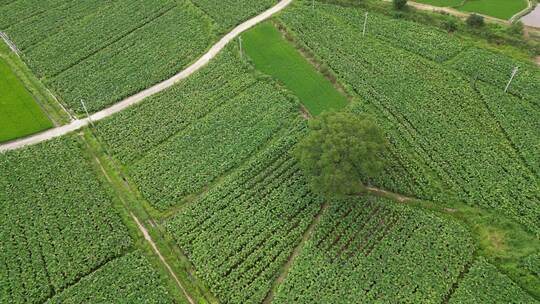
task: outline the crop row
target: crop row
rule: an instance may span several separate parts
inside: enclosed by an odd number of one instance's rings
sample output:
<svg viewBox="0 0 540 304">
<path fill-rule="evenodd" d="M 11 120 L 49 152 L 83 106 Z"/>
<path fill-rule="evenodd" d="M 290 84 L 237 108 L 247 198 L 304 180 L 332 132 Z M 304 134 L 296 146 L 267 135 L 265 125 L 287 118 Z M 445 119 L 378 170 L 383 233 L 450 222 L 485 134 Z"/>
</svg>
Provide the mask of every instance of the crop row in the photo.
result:
<svg viewBox="0 0 540 304">
<path fill-rule="evenodd" d="M 506 56 L 483 49 L 475 48 L 470 48 L 461 54 L 451 63 L 451 67 L 465 74 L 471 78 L 483 81 L 493 85 L 492 91 L 504 91 L 515 67 L 519 68 L 508 89 L 508 92 L 528 101 L 532 103 L 537 107 L 540 106 L 540 72 L 538 68 L 530 63 L 527 63 L 512 59 Z"/>
<path fill-rule="evenodd" d="M 364 198 L 333 201 L 329 209 L 325 211 L 312 237 L 307 243 L 293 265 L 286 279 L 278 288 L 274 303 L 358 303 L 440 303 L 467 263 L 472 257 L 473 247 L 469 234 L 460 226 L 427 213 L 381 199 Z M 344 249 L 347 245 L 356 249 Z M 341 252 L 340 259 L 335 257 Z"/>
<path fill-rule="evenodd" d="M 237 96 L 229 100 L 214 111 L 193 123 L 149 152 L 145 156 L 129 166 L 128 170 L 130 174 L 138 184 L 144 196 L 157 207 L 163 209 L 178 204 L 179 200 L 188 195 L 195 193 L 225 173 L 239 165 L 252 154 L 262 147 L 288 125 L 292 117 L 298 115 L 296 106 L 288 100 L 272 85 L 261 80 Z"/>
<path fill-rule="evenodd" d="M 197 1 L 196 5 L 188 0 L 167 0 L 145 1 L 126 0 L 114 1 L 54 1 L 20 0 L 3 6 L 0 16 L 0 29 L 6 32 L 22 52 L 23 59 L 29 66 L 59 98 L 65 104 L 77 113 L 84 113 L 80 101 L 84 100 L 90 112 L 97 111 L 173 75 L 194 61 L 226 30 L 274 4 L 275 0 L 255 1 Z"/>
<path fill-rule="evenodd" d="M 297 134 L 292 134 L 280 138 L 245 166 L 209 191 L 198 200 L 166 222 L 166 229 L 185 252 L 197 270 L 198 275 L 210 286 L 210 290 L 224 303 L 260 303 L 269 291 L 273 281 L 319 209 L 321 200 L 311 193 L 295 162 L 287 153 L 296 140 Z"/>
<path fill-rule="evenodd" d="M 386 132 L 392 148 L 388 155 L 391 165 L 384 176 L 372 181 L 384 188 L 432 200 L 458 199 L 469 203 L 497 209 L 519 220 L 533 231 L 538 232 L 540 228 L 539 184 L 537 178 L 529 169 L 500 127 L 500 123 L 490 112 L 481 96 L 462 75 L 439 64 L 369 36 L 363 37 L 360 31 L 349 26 L 325 26 L 332 23 L 332 15 L 341 15 L 341 10 L 335 6 L 327 6 L 320 12 L 304 11 L 297 9 L 287 11 L 281 18 L 300 40 L 334 71 L 349 90 L 357 94 L 362 102 L 352 108 L 371 112 Z M 501 100 L 491 100 L 495 104 Z"/>
<path fill-rule="evenodd" d="M 52 294 L 64 289 L 106 262 L 122 254 L 131 244 L 131 240 L 119 217 L 111 205 L 110 195 L 104 189 L 88 162 L 83 156 L 79 143 L 75 138 L 67 137 L 5 154 L 0 155 L 0 224 L 2 228 L 0 232 L 0 264 L 2 268 L 0 279 L 0 303 L 33 303 L 42 302 Z"/>
<path fill-rule="evenodd" d="M 220 30 L 223 31 L 232 27 L 269 8 L 278 2 L 277 0 L 260 0 L 256 1 L 246 0 L 198 0 L 193 3 L 214 20 Z"/>
<path fill-rule="evenodd" d="M 78 283 L 70 287 L 48 300 L 46 304 L 61 303 L 153 303 L 175 303 L 164 287 L 161 279 L 148 261 L 141 252 L 135 251 L 114 260 L 108 263 L 96 271 L 80 280 Z"/>
<path fill-rule="evenodd" d="M 533 298 L 509 278 L 498 271 L 496 267 L 492 265 L 483 258 L 479 257 L 470 268 L 468 272 L 460 283 L 457 289 L 449 301 L 450 304 L 497 303 L 539 303 Z"/>
<path fill-rule="evenodd" d="M 454 57 L 465 48 L 466 45 L 458 39 L 449 35 L 448 33 L 437 28 L 427 26 L 419 23 L 393 18 L 356 8 L 347 7 L 343 7 L 317 2 L 316 5 L 317 11 L 323 14 L 327 11 L 329 12 L 325 17 L 329 18 L 333 21 L 327 24 L 328 27 L 335 27 L 338 32 L 340 27 L 348 27 L 357 32 L 363 32 L 364 22 L 366 25 L 366 36 L 376 38 L 396 47 L 402 48 L 408 51 L 438 62 L 442 62 Z M 299 2 L 299 5 L 305 5 L 301 9 L 305 10 L 309 13 L 311 9 L 311 1 Z M 368 13 L 366 22 L 366 12 Z"/>
</svg>

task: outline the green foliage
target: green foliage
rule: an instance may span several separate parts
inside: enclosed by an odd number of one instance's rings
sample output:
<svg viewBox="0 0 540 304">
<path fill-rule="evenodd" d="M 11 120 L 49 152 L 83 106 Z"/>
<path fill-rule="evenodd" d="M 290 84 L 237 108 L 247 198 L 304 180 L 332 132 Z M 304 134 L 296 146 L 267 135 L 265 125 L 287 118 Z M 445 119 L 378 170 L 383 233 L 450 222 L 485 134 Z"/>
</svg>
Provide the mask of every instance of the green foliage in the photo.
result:
<svg viewBox="0 0 540 304">
<path fill-rule="evenodd" d="M 259 0 L 255 1 L 245 0 L 198 0 L 193 3 L 199 7 L 213 19 L 218 25 L 221 30 L 226 30 L 262 12 L 277 3 L 277 0 Z"/>
<path fill-rule="evenodd" d="M 518 36 L 522 36 L 524 33 L 524 26 L 523 22 L 519 21 L 515 21 L 517 22 L 513 22 L 508 28 L 508 32 L 512 35 Z"/>
<path fill-rule="evenodd" d="M 306 12 L 301 5 L 288 10 L 281 18 L 287 27 L 323 62 L 329 65 L 347 89 L 361 101 L 352 105 L 351 111 L 372 114 L 390 142 L 389 152 L 385 156 L 388 163 L 385 173 L 372 180 L 375 185 L 399 193 L 439 202 L 455 200 L 498 210 L 517 220 L 534 233 L 540 232 L 539 182 L 533 168 L 521 157 L 522 152 L 513 144 L 522 138 L 538 138 L 538 127 L 534 125 L 535 114 L 520 124 L 524 129 L 509 136 L 501 125 L 510 126 L 512 122 L 503 116 L 494 116 L 491 110 L 501 106 L 499 97 L 484 97 L 471 85 L 472 80 L 425 55 L 426 46 L 438 49 L 447 47 L 413 41 L 402 47 L 377 36 L 362 36 L 361 27 L 363 14 L 362 10 L 320 4 L 315 12 Z M 485 72 L 479 66 L 497 66 L 498 59 L 503 64 L 510 59 L 496 54 L 494 63 L 470 60 L 468 68 Z M 521 88 L 535 88 L 538 70 L 528 70 L 528 77 L 522 80 Z M 520 117 L 521 102 L 504 105 L 512 108 L 515 117 Z M 467 60 L 468 51 L 451 61 Z M 422 25 L 413 29 L 423 34 Z M 398 28 L 402 22 L 392 20 Z M 536 96 L 537 92 L 531 91 L 528 95 Z M 335 26 L 324 26 L 331 23 Z"/>
<path fill-rule="evenodd" d="M 284 282 L 279 286 L 273 303 L 368 303 L 442 303 L 445 296 L 465 266 L 471 259 L 474 248 L 471 238 L 465 229 L 453 222 L 442 219 L 432 214 L 420 211 L 382 199 L 368 198 L 350 199 L 343 201 L 333 201 L 323 215 L 312 236 L 307 242 L 296 259 Z"/>
<path fill-rule="evenodd" d="M 17 77 L 11 69 L 7 62 L 0 56 L 0 93 L 0 142 L 6 141 L 38 132 L 49 128 L 53 126 L 51 122 L 40 107 L 26 89 L 24 85 Z"/>
<path fill-rule="evenodd" d="M 511 280 L 506 276 L 500 273 L 495 266 L 491 265 L 484 258 L 479 258 L 472 266 L 459 285 L 449 302 L 451 304 L 455 304 L 492 303 L 496 304 L 511 303 L 539 303 Z"/>
<path fill-rule="evenodd" d="M 41 303 L 54 293 L 60 292 L 112 259 L 121 255 L 131 244 L 131 240 L 117 213 L 113 208 L 110 196 L 96 176 L 91 166 L 83 156 L 79 142 L 72 137 L 61 138 L 20 150 L 0 155 L 0 225 L 2 229 L 0 240 L 2 247 L 0 251 L 0 264 L 3 265 L 0 274 L 0 303 Z"/>
<path fill-rule="evenodd" d="M 453 32 L 457 31 L 458 27 L 456 20 L 452 19 L 451 19 L 444 21 L 442 24 L 443 28 L 447 30 L 449 33 L 453 33 Z"/>
<path fill-rule="evenodd" d="M 281 133 L 299 113 L 297 104 L 286 95 L 271 81 L 265 78 L 256 78 L 230 49 L 213 64 L 190 79 L 152 98 L 149 102 L 133 108 L 110 120 L 98 125 L 99 134 L 117 151 L 143 195 L 155 207 L 162 210 L 178 204 L 187 196 L 197 193 L 224 174 L 235 168 Z M 172 114 L 162 116 L 159 108 Z M 115 142 L 125 134 L 130 134 L 128 138 Z M 147 130 L 151 130 L 155 136 L 149 137 Z M 231 92 L 222 91 L 228 88 Z"/>
<path fill-rule="evenodd" d="M 299 144 L 295 151 L 295 155 L 311 182 L 313 190 L 328 197 L 335 195 L 339 196 L 353 194 L 363 191 L 364 187 L 361 182 L 363 178 L 376 177 L 382 170 L 384 165 L 381 156 L 386 145 L 386 141 L 382 132 L 370 118 L 343 112 L 326 112 L 309 122 L 310 133 Z"/>
<path fill-rule="evenodd" d="M 161 280 L 156 272 L 146 258 L 139 251 L 135 251 L 124 256 L 113 260 L 109 262 L 91 274 L 83 278 L 76 284 L 64 290 L 47 301 L 46 304 L 61 303 L 161 303 L 175 303 L 163 285 Z"/>
<path fill-rule="evenodd" d="M 393 5 L 395 9 L 399 10 L 403 10 L 406 6 L 407 4 L 407 0 L 392 0 Z"/>
<path fill-rule="evenodd" d="M 26 0 L 13 2 L 2 7 L 0 14 L 0 28 L 5 29 L 22 52 L 23 59 L 36 74 L 52 89 L 62 102 L 78 113 L 84 113 L 79 100 L 84 99 L 90 111 L 97 111 L 173 75 L 195 61 L 219 36 L 221 32 L 258 13 L 276 2 L 272 0 L 258 1 L 237 1 L 233 4 L 214 0 L 197 1 L 196 6 L 189 0 L 170 0 L 142 1 L 129 0 L 111 1 L 81 1 L 70 3 L 54 0 Z"/>
<path fill-rule="evenodd" d="M 242 35 L 244 49 L 256 68 L 260 71 L 273 77 L 291 91 L 307 109 L 311 115 L 318 115 L 325 110 L 333 110 L 340 109 L 346 106 L 348 102 L 345 96 L 336 90 L 330 81 L 317 71 L 314 66 L 303 57 L 282 35 L 271 23 L 267 22 L 259 25 L 255 28 Z M 319 69 L 323 72 L 324 66 Z"/>
<path fill-rule="evenodd" d="M 466 20 L 467 25 L 471 27 L 480 27 L 484 26 L 484 17 L 473 13 L 468 16 Z"/>
<path fill-rule="evenodd" d="M 318 211 L 322 201 L 311 192 L 296 163 L 288 152 L 304 133 L 302 123 L 298 120 L 298 126 L 268 147 L 244 166 L 216 185 L 194 202 L 179 212 L 165 223 L 165 227 L 193 263 L 199 277 L 203 278 L 212 292 L 222 303 L 261 303 L 270 289 L 273 281 Z"/>
</svg>

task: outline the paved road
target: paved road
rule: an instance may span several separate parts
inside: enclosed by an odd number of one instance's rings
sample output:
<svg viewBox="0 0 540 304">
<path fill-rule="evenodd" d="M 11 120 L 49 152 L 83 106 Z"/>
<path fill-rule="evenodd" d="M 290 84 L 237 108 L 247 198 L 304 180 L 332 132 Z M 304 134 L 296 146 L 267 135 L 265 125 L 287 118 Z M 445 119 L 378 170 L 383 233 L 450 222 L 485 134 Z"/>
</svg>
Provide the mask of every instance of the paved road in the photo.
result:
<svg viewBox="0 0 540 304">
<path fill-rule="evenodd" d="M 164 90 L 172 86 L 179 81 L 189 76 L 206 65 L 212 59 L 231 41 L 243 32 L 272 16 L 274 14 L 282 10 L 290 4 L 293 0 L 281 0 L 278 4 L 257 16 L 241 24 L 235 28 L 218 41 L 210 50 L 189 67 L 170 78 L 147 89 L 123 100 L 110 107 L 95 113 L 90 116 L 90 121 L 88 118 L 75 120 L 68 124 L 63 126 L 47 130 L 46 131 L 0 145 L 0 153 L 6 151 L 18 149 L 24 146 L 36 144 L 50 139 L 64 135 L 88 125 L 91 121 L 98 121 L 123 110 L 130 106 L 138 103 L 148 97 Z"/>
</svg>

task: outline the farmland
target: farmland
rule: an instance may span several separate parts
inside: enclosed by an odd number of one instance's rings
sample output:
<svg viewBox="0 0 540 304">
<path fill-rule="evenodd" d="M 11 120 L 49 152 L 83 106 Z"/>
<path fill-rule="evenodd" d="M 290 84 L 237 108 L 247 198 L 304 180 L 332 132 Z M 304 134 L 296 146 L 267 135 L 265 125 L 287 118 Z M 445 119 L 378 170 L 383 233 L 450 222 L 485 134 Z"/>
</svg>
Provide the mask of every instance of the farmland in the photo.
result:
<svg viewBox="0 0 540 304">
<path fill-rule="evenodd" d="M 342 0 L 295 0 L 270 20 L 229 33 L 231 29 L 279 2 L 275 0 L 191 0 L 121 1 L 0 0 L 0 27 L 20 49 L 19 69 L 35 73 L 37 85 L 49 88 L 77 119 L 63 126 L 30 139 L 40 143 L 20 148 L 1 144 L 0 175 L 0 303 L 300 303 L 537 303 L 540 298 L 540 118 L 540 71 L 516 48 L 495 44 L 408 19 L 413 12 L 395 12 L 387 2 L 388 12 L 366 10 L 371 6 Z M 388 142 L 388 149 L 376 155 L 387 163 L 381 174 L 369 176 L 363 171 L 350 181 L 365 185 L 346 194 L 322 195 L 308 172 L 301 168 L 297 144 L 310 134 L 324 111 L 343 111 L 353 118 L 371 116 Z M 144 90 L 137 102 L 82 119 L 81 99 L 93 113 Z M 318 162 L 337 167 L 346 161 L 348 151 L 343 149 Z M 190 65 L 223 36 L 235 37 L 226 47 L 219 42 L 201 59 L 205 64 Z M 335 135 L 313 150 L 324 150 L 345 138 Z M 56 138 L 55 130 L 76 131 Z M 515 66 L 517 72 L 506 92 L 508 80 Z M 370 149 L 360 145 L 348 145 L 355 149 Z M 154 85 L 176 74 L 163 85 Z"/>
<path fill-rule="evenodd" d="M 510 1 L 504 0 L 467 0 L 463 1 L 459 0 L 417 0 L 416 2 L 428 4 L 436 6 L 453 8 L 461 11 L 481 14 L 505 20 L 509 19 L 514 15 L 527 8 L 527 0 L 514 0 Z"/>
<path fill-rule="evenodd" d="M 319 301 L 326 303 L 351 303 L 360 298 L 365 302 L 404 303 L 440 303 L 445 297 L 452 284 L 472 258 L 473 246 L 471 237 L 462 227 L 429 214 L 418 212 L 382 199 L 363 198 L 344 201 L 334 201 L 324 214 L 312 237 L 306 244 L 286 279 L 277 291 L 274 303 L 313 303 Z"/>
<path fill-rule="evenodd" d="M 236 7 L 221 1 L 199 1 L 202 8 L 212 7 L 208 14 L 187 0 L 132 1 L 126 0 L 112 2 L 94 1 L 77 2 L 21 0 L 3 5 L 0 14 L 0 28 L 6 32 L 22 52 L 23 58 L 29 66 L 52 90 L 64 104 L 77 113 L 84 113 L 79 100 L 85 100 L 89 110 L 94 112 L 171 76 L 194 61 L 219 37 L 219 33 L 272 5 L 273 1 L 245 1 L 240 14 L 236 14 Z M 230 12 L 218 18 L 214 12 Z"/>
<path fill-rule="evenodd" d="M 254 66 L 259 70 L 274 77 L 281 82 L 298 97 L 300 102 L 307 108 L 311 114 L 316 115 L 320 114 L 324 110 L 339 110 L 347 105 L 347 101 L 346 97 L 338 93 L 331 83 L 315 70 L 315 68 L 300 55 L 295 48 L 284 39 L 276 28 L 269 23 L 265 23 L 260 25 L 256 28 L 248 32 L 243 36 L 246 53 L 253 62 Z"/>
<path fill-rule="evenodd" d="M 6 141 L 34 133 L 52 127 L 52 124 L 43 111 L 13 72 L 5 60 L 0 55 L 0 76 L 3 80 L 0 83 L 0 106 L 2 110 L 0 113 L 0 142 Z"/>
<path fill-rule="evenodd" d="M 520 150 L 506 134 L 504 127 L 508 128 L 509 122 L 497 120 L 511 118 L 494 116 L 489 109 L 498 107 L 501 99 L 492 99 L 484 95 L 484 100 L 467 77 L 440 64 L 437 59 L 425 55 L 424 50 L 429 47 L 437 48 L 436 39 L 421 42 L 416 47 L 408 46 L 406 50 L 388 44 L 376 34 L 363 37 L 358 29 L 362 23 L 363 12 L 331 5 L 319 4 L 316 13 L 308 12 L 300 3 L 296 9 L 289 10 L 281 19 L 296 36 L 299 41 L 310 49 L 338 75 L 339 79 L 364 101 L 350 107 L 354 111 L 373 113 L 386 131 L 392 146 L 388 158 L 392 165 L 385 176 L 376 181 L 380 187 L 426 199 L 440 201 L 457 199 L 488 208 L 495 208 L 518 220 L 536 234 L 540 230 L 538 202 L 540 194 L 537 170 Z M 537 123 L 530 120 L 521 122 L 528 136 L 539 138 Z M 515 85 L 514 90 L 528 96 L 530 85 Z M 504 104 L 520 115 L 520 103 Z M 446 34 L 432 30 L 432 36 L 441 36 Z M 526 96 L 521 103 L 532 102 Z M 538 69 L 529 71 L 537 77 Z M 405 31 L 414 31 L 418 28 L 410 27 Z M 526 83 L 535 82 L 524 78 Z"/>
</svg>

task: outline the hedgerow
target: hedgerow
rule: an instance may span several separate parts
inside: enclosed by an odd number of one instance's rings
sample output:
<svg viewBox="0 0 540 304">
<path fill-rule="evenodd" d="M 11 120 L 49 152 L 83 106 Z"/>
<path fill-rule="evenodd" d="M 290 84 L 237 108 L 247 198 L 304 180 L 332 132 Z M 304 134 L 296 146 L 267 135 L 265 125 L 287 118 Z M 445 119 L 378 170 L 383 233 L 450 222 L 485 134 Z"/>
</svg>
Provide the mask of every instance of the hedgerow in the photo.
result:
<svg viewBox="0 0 540 304">
<path fill-rule="evenodd" d="M 0 263 L 2 267 L 0 274 L 0 303 L 41 303 L 50 296 L 66 288 L 108 261 L 122 254 L 131 244 L 131 240 L 112 204 L 110 196 L 96 176 L 90 164 L 83 156 L 79 142 L 73 137 L 65 137 L 20 150 L 0 155 L 0 248 Z"/>
<path fill-rule="evenodd" d="M 91 274 L 85 277 L 75 284 L 64 290 L 47 301 L 46 304 L 59 303 L 175 303 L 172 298 L 164 287 L 161 279 L 146 258 L 139 251 L 135 251 L 126 255 L 109 262 Z"/>
<path fill-rule="evenodd" d="M 166 229 L 187 255 L 197 270 L 197 274 L 209 285 L 211 291 L 224 303 L 261 303 L 269 291 L 272 283 L 297 243 L 319 209 L 322 201 L 311 193 L 297 165 L 288 152 L 303 132 L 293 129 L 290 134 L 279 139 L 251 161 L 166 222 Z"/>
<path fill-rule="evenodd" d="M 357 95 L 360 101 L 352 106 L 352 110 L 372 113 L 386 133 L 392 146 L 387 158 L 390 164 L 384 175 L 371 181 L 375 184 L 393 191 L 436 201 L 459 200 L 489 208 L 494 208 L 515 218 L 537 234 L 540 229 L 539 182 L 501 128 L 470 80 L 440 64 L 368 35 L 363 37 L 359 29 L 333 22 L 342 14 L 340 7 L 329 5 L 316 5 L 315 11 L 302 6 L 296 6 L 281 16 L 282 21 L 302 43 L 334 71 L 350 92 Z M 362 23 L 361 14 L 347 22 Z M 538 129 L 527 129 L 532 134 L 536 134 Z"/>
<path fill-rule="evenodd" d="M 480 257 L 472 266 L 459 285 L 456 291 L 451 298 L 449 304 L 488 303 L 500 304 L 507 303 L 539 303 L 537 301 L 517 285 L 509 278 L 498 271 L 496 267 L 487 262 L 484 258 Z"/>
<path fill-rule="evenodd" d="M 279 286 L 273 303 L 359 303 L 441 303 L 465 266 L 471 260 L 474 248 L 472 239 L 467 231 L 458 224 L 440 218 L 432 214 L 417 210 L 382 199 L 378 199 L 368 198 L 332 201 L 330 208 L 323 215 L 312 236 L 307 242 L 291 268 L 284 282 Z"/>
</svg>

